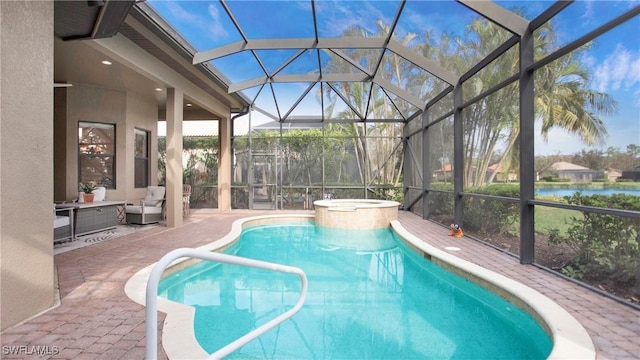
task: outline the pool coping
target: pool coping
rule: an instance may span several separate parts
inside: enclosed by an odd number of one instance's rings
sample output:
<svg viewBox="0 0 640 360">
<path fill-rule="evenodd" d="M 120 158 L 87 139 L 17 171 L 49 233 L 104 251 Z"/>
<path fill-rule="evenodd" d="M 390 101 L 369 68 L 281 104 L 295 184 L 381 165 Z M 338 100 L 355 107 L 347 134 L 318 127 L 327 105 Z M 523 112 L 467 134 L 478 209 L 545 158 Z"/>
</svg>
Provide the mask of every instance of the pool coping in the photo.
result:
<svg viewBox="0 0 640 360">
<path fill-rule="evenodd" d="M 390 225 L 394 232 L 415 251 L 435 263 L 484 287 L 521 307 L 537 320 L 552 339 L 553 347 L 547 359 L 596 359 L 596 353 L 592 340 L 582 325 L 564 309 L 543 294 L 523 284 L 480 266 L 459 258 L 426 243 L 407 231 L 397 220 L 393 220 Z M 192 324 L 194 320 L 195 308 L 158 297 L 158 310 L 166 313 L 162 333 L 162 345 L 169 359 L 206 359 L 209 355 L 197 342 Z M 245 227 L 285 221 L 313 221 L 316 215 L 289 214 L 287 215 L 265 215 L 248 217 L 234 221 L 228 234 L 223 237 L 197 249 L 207 251 L 216 251 L 224 249 L 237 240 Z M 129 279 L 125 285 L 125 293 L 132 300 L 145 306 L 146 284 L 154 263 L 140 270 Z M 195 260 L 182 258 L 172 262 L 165 275 L 191 265 Z"/>
<path fill-rule="evenodd" d="M 552 350 L 547 359 L 596 359 L 596 352 L 592 341 L 585 328 L 566 310 L 549 298 L 536 290 L 517 281 L 457 257 L 426 243 L 404 229 L 399 221 L 392 221 L 391 226 L 398 236 L 412 247 L 416 251 L 436 264 L 481 286 L 515 304 L 531 315 L 543 328 L 551 338 L 553 345 Z"/>
<path fill-rule="evenodd" d="M 169 359 L 206 359 L 210 356 L 197 342 L 193 327 L 195 308 L 158 297 L 158 310 L 166 313 L 161 336 L 163 347 Z M 313 221 L 316 215 L 294 214 L 286 215 L 267 215 L 248 217 L 234 221 L 228 234 L 223 237 L 196 249 L 206 251 L 219 251 L 229 246 L 239 238 L 243 229 L 247 227 L 286 221 L 297 222 Z M 139 304 L 146 306 L 146 286 L 151 272 L 156 263 L 153 263 L 134 274 L 125 284 L 125 293 L 132 300 Z M 163 275 L 165 276 L 197 262 L 197 260 L 182 258 L 171 263 Z"/>
</svg>

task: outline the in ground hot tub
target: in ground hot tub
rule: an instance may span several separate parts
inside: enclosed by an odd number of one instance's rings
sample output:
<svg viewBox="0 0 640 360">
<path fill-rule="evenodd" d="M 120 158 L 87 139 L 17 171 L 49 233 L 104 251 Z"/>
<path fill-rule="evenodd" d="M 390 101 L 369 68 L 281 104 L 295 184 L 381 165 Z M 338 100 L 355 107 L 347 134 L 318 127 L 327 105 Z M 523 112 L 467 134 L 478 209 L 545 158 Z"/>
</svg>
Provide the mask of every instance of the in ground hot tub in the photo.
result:
<svg viewBox="0 0 640 360">
<path fill-rule="evenodd" d="M 389 227 L 391 220 L 397 220 L 399 203 L 394 201 L 362 199 L 336 199 L 332 200 L 319 200 L 314 202 L 315 214 L 315 221 L 318 226 L 351 229 L 373 229 Z"/>
</svg>

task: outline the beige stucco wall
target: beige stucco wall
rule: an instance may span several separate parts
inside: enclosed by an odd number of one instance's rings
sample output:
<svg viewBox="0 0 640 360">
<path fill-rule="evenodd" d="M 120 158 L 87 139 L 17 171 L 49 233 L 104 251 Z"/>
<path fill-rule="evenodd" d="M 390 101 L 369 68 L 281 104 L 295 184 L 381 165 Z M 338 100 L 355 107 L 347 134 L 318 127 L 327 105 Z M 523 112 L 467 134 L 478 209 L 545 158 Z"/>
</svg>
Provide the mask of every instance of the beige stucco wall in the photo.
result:
<svg viewBox="0 0 640 360">
<path fill-rule="evenodd" d="M 230 116 L 230 107 L 241 108 L 242 104 L 233 102 L 231 107 L 225 104 L 179 74 L 166 64 L 157 59 L 150 53 L 136 46 L 122 34 L 118 34 L 111 38 L 99 39 L 88 43 L 88 45 L 133 69 L 148 78 L 155 79 L 167 89 L 180 89 L 181 93 L 218 118 L 225 122 Z M 223 158 L 220 164 L 220 176 L 228 176 L 221 181 L 219 180 L 219 190 L 218 207 L 222 210 L 230 210 L 230 155 L 225 159 Z M 174 187 L 172 191 L 168 189 L 167 193 L 168 197 L 166 205 L 168 213 L 167 226 L 179 225 L 179 214 L 181 210 L 181 203 L 176 195 L 181 189 L 180 181 L 173 181 L 169 186 Z M 139 32 L 166 53 L 174 52 L 168 45 L 161 42 L 151 31 L 147 29 L 134 18 L 130 16 L 126 20 L 127 24 Z M 165 119 L 167 112 L 164 110 L 156 114 L 156 118 Z M 220 140 L 224 147 L 231 143 L 229 137 Z M 179 63 L 188 63 L 187 59 L 180 57 L 173 59 Z M 183 175 L 181 170 L 174 174 L 176 180 Z M 195 75 L 207 82 L 196 70 L 192 70 Z"/>
<path fill-rule="evenodd" d="M 119 175 L 118 162 L 122 161 L 119 151 L 119 144 L 125 133 L 126 97 L 126 92 L 107 89 L 89 84 L 73 83 L 73 86 L 66 89 L 67 93 L 66 104 L 60 104 L 56 103 L 56 107 L 66 106 L 66 139 L 56 139 L 56 143 L 67 143 L 66 160 L 66 174 L 67 178 L 65 198 L 63 200 L 70 201 L 77 198 L 78 190 L 78 122 L 83 121 L 116 124 L 116 167 L 115 178 L 116 192 L 124 192 L 124 181 Z M 106 199 L 115 199 L 114 190 L 108 189 Z"/>
<path fill-rule="evenodd" d="M 63 136 L 56 137 L 55 143 L 66 147 L 65 164 L 56 167 L 56 180 L 61 181 L 65 180 L 64 193 L 61 197 L 57 193 L 55 201 L 73 201 L 78 195 L 78 145 L 77 132 L 79 121 L 84 121 L 115 124 L 116 128 L 116 146 L 115 189 L 107 189 L 106 200 L 123 200 L 131 202 L 136 201 L 144 197 L 147 188 L 134 189 L 134 128 L 150 131 L 150 167 L 150 185 L 157 184 L 157 115 L 157 106 L 153 101 L 125 91 L 106 88 L 90 84 L 74 83 L 72 87 L 56 90 L 66 92 L 66 98 L 56 95 L 56 124 L 61 121 L 66 128 Z M 57 102 L 61 99 L 67 102 Z M 64 112 L 58 108 L 65 108 Z"/>
<path fill-rule="evenodd" d="M 56 104 L 66 104 L 67 88 L 61 87 L 59 88 L 54 88 L 54 147 L 53 151 L 54 161 L 54 176 L 53 180 L 54 184 L 54 201 L 59 202 L 66 200 L 66 185 L 68 181 L 66 164 L 67 148 L 75 145 L 66 141 L 67 124 L 66 119 L 66 106 L 56 106 Z"/>
<path fill-rule="evenodd" d="M 167 128 L 166 145 L 166 225 L 169 227 L 175 227 L 183 224 L 182 206 L 183 180 L 183 166 L 182 162 L 183 148 L 182 140 L 183 138 L 182 126 L 183 122 L 183 110 L 184 94 L 181 89 L 171 88 L 167 88 L 166 111 Z"/>
<path fill-rule="evenodd" d="M 219 141 L 220 147 L 219 151 L 218 188 L 218 209 L 225 211 L 231 210 L 231 170 L 232 166 L 231 133 L 231 122 L 230 118 L 224 118 L 219 121 Z"/>
<path fill-rule="evenodd" d="M 158 107 L 154 102 L 140 97 L 132 93 L 127 93 L 126 117 L 127 121 L 125 139 L 125 144 L 119 142 L 118 148 L 121 153 L 124 150 L 126 157 L 123 162 L 119 162 L 117 170 L 119 174 L 124 174 L 126 178 L 125 183 L 126 194 L 122 197 L 116 198 L 119 200 L 123 199 L 129 202 L 137 202 L 146 195 L 146 188 L 138 189 L 134 188 L 135 184 L 134 174 L 135 138 L 135 134 L 134 130 L 137 128 L 142 130 L 149 131 L 150 149 L 149 157 L 150 173 L 149 185 L 158 185 L 157 158 L 158 158 L 157 137 L 157 117 Z M 114 196 L 120 194 L 114 192 Z M 124 165 L 123 169 L 120 165 Z"/>
<path fill-rule="evenodd" d="M 0 307 L 1 330 L 14 325 L 54 305 L 53 228 L 52 224 L 53 208 L 53 1 L 0 1 L 0 229 Z"/>
</svg>

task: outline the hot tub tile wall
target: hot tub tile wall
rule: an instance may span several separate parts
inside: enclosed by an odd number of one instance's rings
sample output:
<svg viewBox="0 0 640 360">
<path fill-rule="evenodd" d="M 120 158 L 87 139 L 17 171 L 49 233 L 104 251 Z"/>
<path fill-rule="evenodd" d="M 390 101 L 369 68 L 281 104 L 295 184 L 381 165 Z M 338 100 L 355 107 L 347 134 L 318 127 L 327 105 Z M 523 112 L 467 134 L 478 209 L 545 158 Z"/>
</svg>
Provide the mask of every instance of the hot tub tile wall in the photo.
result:
<svg viewBox="0 0 640 360">
<path fill-rule="evenodd" d="M 387 201 L 363 200 L 360 204 L 357 199 L 342 203 L 338 200 L 333 202 L 322 201 L 318 201 L 314 203 L 316 218 L 316 223 L 318 226 L 360 230 L 384 228 L 389 227 L 391 220 L 398 220 L 398 203 Z"/>
</svg>

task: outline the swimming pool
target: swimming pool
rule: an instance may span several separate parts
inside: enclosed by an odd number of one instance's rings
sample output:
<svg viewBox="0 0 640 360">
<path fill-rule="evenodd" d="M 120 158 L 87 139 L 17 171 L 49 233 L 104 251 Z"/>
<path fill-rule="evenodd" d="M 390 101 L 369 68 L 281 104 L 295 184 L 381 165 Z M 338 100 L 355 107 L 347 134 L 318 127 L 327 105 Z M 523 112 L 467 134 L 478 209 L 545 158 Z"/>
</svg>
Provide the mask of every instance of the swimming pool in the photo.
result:
<svg viewBox="0 0 640 360">
<path fill-rule="evenodd" d="M 543 358 L 549 354 L 551 341 L 528 314 L 479 287 L 473 282 L 447 273 L 433 263 L 472 274 L 471 278 L 511 299 L 524 297 L 520 305 L 540 321 L 546 331 L 553 339 L 553 347 L 550 357 L 577 356 L 594 356 L 593 347 L 582 327 L 563 310 L 539 293 L 493 273 L 474 268 L 472 264 L 457 263 L 424 244 L 415 244 L 410 234 L 404 233 L 398 223 L 393 224 L 396 238 L 378 234 L 362 243 L 354 233 L 333 235 L 313 242 L 310 224 L 286 227 L 271 234 L 253 226 L 281 220 L 277 216 L 243 221 L 253 227 L 247 233 L 256 235 L 251 244 L 236 242 L 242 225 L 234 226 L 235 233 L 211 245 L 209 249 L 226 246 L 228 251 L 242 253 L 248 249 L 262 259 L 284 256 L 306 270 L 310 280 L 309 297 L 302 310 L 290 320 L 234 353 L 231 357 L 286 358 L 478 358 L 480 353 L 492 358 Z M 298 297 L 295 282 L 290 284 L 288 279 L 270 274 L 250 274 L 221 265 L 213 266 L 202 264 L 168 277 L 164 286 L 165 292 L 184 301 L 199 304 L 193 307 L 166 301 L 160 308 L 168 313 L 163 332 L 163 344 L 169 357 L 194 357 L 195 352 L 185 355 L 189 348 L 183 340 L 176 344 L 175 338 L 190 333 L 188 325 L 204 323 L 217 327 L 210 338 L 219 336 L 228 342 L 255 324 L 267 321 L 289 308 Z M 186 285 L 176 285 L 174 278 L 202 272 L 225 272 L 221 283 L 201 278 Z M 284 249 L 276 250 L 269 241 L 287 237 L 295 240 Z M 313 265 L 304 257 L 295 261 L 296 253 L 313 254 L 320 261 Z M 208 351 L 216 350 L 217 343 L 208 343 L 202 335 L 194 334 Z M 351 241 L 347 250 L 335 242 L 340 236 Z M 212 323 L 200 316 L 203 312 L 215 314 L 217 319 Z M 225 330 L 224 322 L 233 316 L 231 330 Z M 132 297 L 133 284 L 127 283 L 127 294 Z M 447 292 L 455 295 L 439 303 Z M 354 275 L 347 275 L 346 269 L 357 269 Z M 329 263 L 332 258 L 338 259 L 339 265 Z M 515 328 L 507 331 L 508 324 L 516 324 Z M 230 299 L 222 294 L 235 294 Z M 424 261 L 423 256 L 436 261 Z M 426 279 L 426 273 L 436 274 Z M 326 330 L 338 330 L 333 335 Z M 198 357 L 207 356 L 203 350 Z M 468 349 L 461 344 L 472 344 Z M 482 339 L 480 334 L 490 334 Z"/>
<path fill-rule="evenodd" d="M 304 308 L 290 320 L 233 353 L 229 358 L 375 359 L 467 359 L 474 358 L 497 359 L 544 359 L 550 353 L 551 341 L 542 328 L 524 311 L 470 282 L 442 269 L 411 251 L 394 236 L 390 229 L 370 230 L 348 230 L 317 227 L 310 223 L 263 225 L 245 229 L 238 243 L 224 251 L 239 256 L 295 266 L 304 270 L 309 280 L 309 289 Z M 293 306 L 300 290 L 297 276 L 231 265 L 203 262 L 166 277 L 160 284 L 159 296 L 195 307 L 195 333 L 199 343 L 210 354 Z"/>
</svg>

